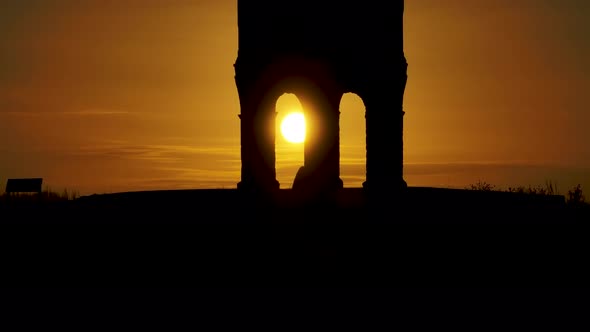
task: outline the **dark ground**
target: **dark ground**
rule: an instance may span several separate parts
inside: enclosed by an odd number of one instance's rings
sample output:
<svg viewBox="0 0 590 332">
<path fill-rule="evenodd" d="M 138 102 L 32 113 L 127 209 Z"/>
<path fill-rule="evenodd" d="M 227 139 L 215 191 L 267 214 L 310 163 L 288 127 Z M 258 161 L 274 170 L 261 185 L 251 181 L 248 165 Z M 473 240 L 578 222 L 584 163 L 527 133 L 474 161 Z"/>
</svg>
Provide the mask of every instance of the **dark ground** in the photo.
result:
<svg viewBox="0 0 590 332">
<path fill-rule="evenodd" d="M 313 204 L 285 189 L 270 200 L 228 189 L 142 192 L 86 196 L 75 201 L 4 206 L 0 207 L 2 253 L 4 286 L 13 287 L 374 287 L 587 287 L 590 276 L 586 268 L 590 246 L 590 214 L 587 207 L 578 208 L 566 205 L 563 196 L 535 196 L 528 194 L 425 188 L 410 188 L 404 193 L 366 197 L 361 189 L 346 189 L 330 199 Z"/>
</svg>

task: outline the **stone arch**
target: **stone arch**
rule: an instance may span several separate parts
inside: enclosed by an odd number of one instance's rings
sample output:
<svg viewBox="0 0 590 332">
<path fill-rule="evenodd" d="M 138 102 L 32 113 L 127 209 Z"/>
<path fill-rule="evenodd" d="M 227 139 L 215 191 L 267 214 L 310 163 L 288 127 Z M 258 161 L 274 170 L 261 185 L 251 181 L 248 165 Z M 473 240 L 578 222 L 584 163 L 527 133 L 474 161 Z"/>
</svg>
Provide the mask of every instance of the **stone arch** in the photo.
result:
<svg viewBox="0 0 590 332">
<path fill-rule="evenodd" d="M 326 0 L 306 0 L 297 2 L 265 0 L 239 0 L 238 5 L 238 55 L 234 64 L 236 85 L 239 94 L 242 168 L 239 189 L 270 191 L 279 189 L 275 166 L 275 144 L 276 100 L 284 93 L 294 93 L 299 97 L 308 121 L 308 133 L 304 150 L 304 165 L 297 173 L 293 188 L 307 189 L 321 194 L 341 188 L 343 184 L 340 178 L 340 117 L 339 106 L 343 93 L 354 92 L 365 102 L 366 178 L 363 187 L 377 193 L 406 188 L 403 176 L 403 98 L 407 77 L 407 64 L 403 49 L 403 22 L 404 0 L 385 2 L 375 0 L 360 2 L 352 6 L 342 6 Z M 300 26 L 293 21 L 306 22 Z"/>
<path fill-rule="evenodd" d="M 342 97 L 340 104 L 340 175 L 343 181 L 343 187 L 361 187 L 366 178 L 366 123 L 365 118 L 366 108 L 363 100 L 358 94 L 351 92 L 346 92 Z"/>
<path fill-rule="evenodd" d="M 276 104 L 275 141 L 275 165 L 277 176 L 277 180 L 281 188 L 291 188 L 293 184 L 296 173 L 299 168 L 304 165 L 304 150 L 305 142 L 296 144 L 289 142 L 283 138 L 280 129 L 281 124 L 286 115 L 292 112 L 304 112 L 301 102 L 296 94 L 292 93 L 284 93 L 277 99 Z"/>
<path fill-rule="evenodd" d="M 241 124 L 242 181 L 238 184 L 238 188 L 270 191 L 281 189 L 276 177 L 276 102 L 281 95 L 288 93 L 296 95 L 300 102 L 307 121 L 307 134 L 304 146 L 304 165 L 298 170 L 292 188 L 316 188 L 322 192 L 342 188 L 342 182 L 339 177 L 339 104 L 342 94 L 342 90 L 328 64 L 321 62 L 298 57 L 284 57 L 251 71 L 240 71 L 240 61 L 236 61 L 236 83 L 240 100 L 241 114 L 239 115 Z"/>
</svg>

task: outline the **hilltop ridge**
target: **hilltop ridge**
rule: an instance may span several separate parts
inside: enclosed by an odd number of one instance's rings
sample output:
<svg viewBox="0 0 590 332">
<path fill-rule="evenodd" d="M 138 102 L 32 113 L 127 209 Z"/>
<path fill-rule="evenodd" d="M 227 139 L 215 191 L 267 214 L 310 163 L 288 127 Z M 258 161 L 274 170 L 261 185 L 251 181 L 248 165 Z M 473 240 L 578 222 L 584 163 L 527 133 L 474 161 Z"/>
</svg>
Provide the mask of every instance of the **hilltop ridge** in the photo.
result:
<svg viewBox="0 0 590 332">
<path fill-rule="evenodd" d="M 410 188 L 404 198 L 371 200 L 361 190 L 351 189 L 324 201 L 297 201 L 290 190 L 282 191 L 269 200 L 229 189 L 134 192 L 85 196 L 73 201 L 1 208 L 2 218 L 3 252 L 8 253 L 6 264 L 7 277 L 16 285 L 84 287 L 122 286 L 127 287 L 303 287 L 353 287 L 585 287 L 590 279 L 583 263 L 590 252 L 588 241 L 590 214 L 588 209 L 569 207 L 562 196 L 535 197 L 524 194 L 483 192 L 429 188 Z"/>
</svg>

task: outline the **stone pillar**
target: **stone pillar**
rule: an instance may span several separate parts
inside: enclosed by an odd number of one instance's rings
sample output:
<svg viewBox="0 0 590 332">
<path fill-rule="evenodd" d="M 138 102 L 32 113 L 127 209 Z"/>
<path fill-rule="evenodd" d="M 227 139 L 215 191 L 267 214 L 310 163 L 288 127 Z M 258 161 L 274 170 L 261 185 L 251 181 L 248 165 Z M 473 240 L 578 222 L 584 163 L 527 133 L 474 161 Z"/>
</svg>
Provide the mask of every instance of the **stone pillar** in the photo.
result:
<svg viewBox="0 0 590 332">
<path fill-rule="evenodd" d="M 408 187 L 403 177 L 403 118 L 405 113 L 403 109 L 403 98 L 407 77 L 407 64 L 404 58 L 402 63 L 398 65 L 390 75 L 384 75 L 390 81 L 380 81 L 375 83 L 370 92 L 361 96 L 365 102 L 366 110 L 366 180 L 363 184 L 364 188 L 372 191 L 383 192 L 398 191 Z"/>
<path fill-rule="evenodd" d="M 275 156 L 275 131 L 276 111 L 275 113 L 276 100 L 269 94 L 267 89 L 242 89 L 238 88 L 241 110 L 240 119 L 241 157 L 242 161 L 241 174 L 241 181 L 237 184 L 238 189 L 252 191 L 263 191 L 267 192 L 279 189 L 279 184 L 276 179 Z M 236 76 L 237 87 L 242 86 L 243 82 L 239 81 Z M 256 86 L 256 84 L 247 85 L 245 86 Z"/>
<path fill-rule="evenodd" d="M 301 102 L 306 116 L 307 130 L 304 153 L 304 166 L 299 170 L 292 188 L 296 190 L 300 189 L 311 193 L 323 194 L 333 192 L 343 187 L 343 183 L 340 178 L 339 121 L 339 105 L 342 94 L 335 90 L 333 91 L 325 88 L 316 90 L 312 89 L 302 94 Z"/>
</svg>

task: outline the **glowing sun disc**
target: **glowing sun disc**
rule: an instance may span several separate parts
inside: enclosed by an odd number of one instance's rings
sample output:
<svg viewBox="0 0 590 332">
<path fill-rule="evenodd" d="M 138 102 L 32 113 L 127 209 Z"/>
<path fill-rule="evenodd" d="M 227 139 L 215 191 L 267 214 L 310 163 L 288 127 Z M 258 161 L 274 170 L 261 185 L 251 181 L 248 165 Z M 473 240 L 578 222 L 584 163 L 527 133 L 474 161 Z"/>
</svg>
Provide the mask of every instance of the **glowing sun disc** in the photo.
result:
<svg viewBox="0 0 590 332">
<path fill-rule="evenodd" d="M 300 143 L 304 142 L 306 133 L 306 129 L 305 120 L 304 116 L 302 112 L 293 112 L 285 116 L 281 123 L 281 132 L 283 136 L 288 142 L 293 143 Z"/>
</svg>

